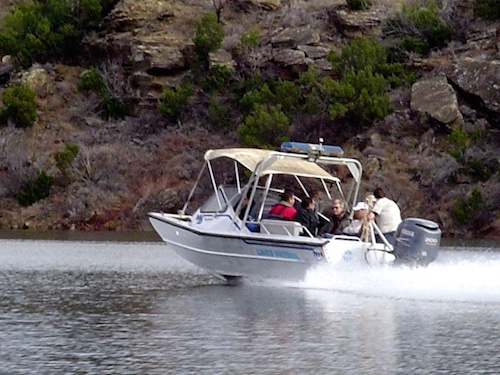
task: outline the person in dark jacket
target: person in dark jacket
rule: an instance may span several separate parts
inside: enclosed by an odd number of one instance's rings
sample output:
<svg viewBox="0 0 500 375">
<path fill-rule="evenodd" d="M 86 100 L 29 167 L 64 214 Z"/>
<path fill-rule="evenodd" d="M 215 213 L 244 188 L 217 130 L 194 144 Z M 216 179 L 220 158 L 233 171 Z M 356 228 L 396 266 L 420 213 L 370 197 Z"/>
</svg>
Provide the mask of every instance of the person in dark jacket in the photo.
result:
<svg viewBox="0 0 500 375">
<path fill-rule="evenodd" d="M 300 223 L 314 236 L 317 234 L 317 230 L 319 225 L 319 219 L 317 213 L 315 209 L 315 204 L 314 200 L 310 197 L 306 197 L 302 199 L 301 206 L 294 218 L 294 220 Z M 303 235 L 309 235 L 304 230 Z"/>
<path fill-rule="evenodd" d="M 339 199 L 335 199 L 332 203 L 331 207 L 331 211 L 326 211 L 324 215 L 329 218 L 330 222 L 322 228 L 321 235 L 323 237 L 330 238 L 336 235 L 341 234 L 344 228 L 348 226 L 350 222 L 349 218 L 348 213 L 345 209 L 344 202 Z"/>
</svg>

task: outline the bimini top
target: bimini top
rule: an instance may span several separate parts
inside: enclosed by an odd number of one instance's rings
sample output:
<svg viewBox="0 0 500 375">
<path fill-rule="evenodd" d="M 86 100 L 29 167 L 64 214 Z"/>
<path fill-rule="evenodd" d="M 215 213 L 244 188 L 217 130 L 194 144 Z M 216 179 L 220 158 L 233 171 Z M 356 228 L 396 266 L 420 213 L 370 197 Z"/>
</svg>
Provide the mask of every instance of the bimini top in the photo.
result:
<svg viewBox="0 0 500 375">
<path fill-rule="evenodd" d="M 338 178 L 333 176 L 313 161 L 307 161 L 307 155 L 301 155 L 267 150 L 248 148 L 231 148 L 227 149 L 220 149 L 210 150 L 205 153 L 205 160 L 208 161 L 223 157 L 226 157 L 235 160 L 260 177 L 271 174 L 282 174 L 321 179 L 338 182 Z"/>
</svg>

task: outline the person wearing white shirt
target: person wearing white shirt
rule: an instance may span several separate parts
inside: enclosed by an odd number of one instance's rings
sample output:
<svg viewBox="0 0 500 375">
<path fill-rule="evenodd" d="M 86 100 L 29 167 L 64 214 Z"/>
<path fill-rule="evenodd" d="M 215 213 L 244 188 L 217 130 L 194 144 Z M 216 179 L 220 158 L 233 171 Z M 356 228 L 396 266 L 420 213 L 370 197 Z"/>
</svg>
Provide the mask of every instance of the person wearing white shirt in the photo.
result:
<svg viewBox="0 0 500 375">
<path fill-rule="evenodd" d="M 374 195 L 377 200 L 374 205 L 369 215 L 369 219 L 371 220 L 375 219 L 377 225 L 390 244 L 394 242 L 394 234 L 401 222 L 402 222 L 400 209 L 394 201 L 386 197 L 382 188 L 379 187 L 374 190 Z"/>
</svg>

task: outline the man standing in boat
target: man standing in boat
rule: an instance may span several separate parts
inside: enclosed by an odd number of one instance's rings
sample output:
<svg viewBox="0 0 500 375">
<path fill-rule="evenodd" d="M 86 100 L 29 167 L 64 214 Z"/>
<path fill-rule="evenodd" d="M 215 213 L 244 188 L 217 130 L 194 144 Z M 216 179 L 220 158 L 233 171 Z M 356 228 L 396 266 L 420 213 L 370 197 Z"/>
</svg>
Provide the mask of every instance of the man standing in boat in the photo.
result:
<svg viewBox="0 0 500 375">
<path fill-rule="evenodd" d="M 374 219 L 377 225 L 389 243 L 394 244 L 394 235 L 399 225 L 402 221 L 401 216 L 400 209 L 394 201 L 386 197 L 385 193 L 382 188 L 378 187 L 374 190 L 374 197 L 377 199 L 369 215 L 369 221 Z"/>
</svg>

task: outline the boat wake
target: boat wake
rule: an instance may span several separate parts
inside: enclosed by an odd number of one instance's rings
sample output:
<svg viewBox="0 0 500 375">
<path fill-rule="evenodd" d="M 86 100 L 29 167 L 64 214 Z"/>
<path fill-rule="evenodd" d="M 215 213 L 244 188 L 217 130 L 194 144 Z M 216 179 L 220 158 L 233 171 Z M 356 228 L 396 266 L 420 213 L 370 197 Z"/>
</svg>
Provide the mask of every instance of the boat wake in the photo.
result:
<svg viewBox="0 0 500 375">
<path fill-rule="evenodd" d="M 368 268 L 362 265 L 355 267 L 343 267 L 331 265 L 324 265 L 311 271 L 307 276 L 305 281 L 297 284 L 290 284 L 286 286 L 310 289 L 323 289 L 369 296 L 402 299 L 416 299 L 442 301 L 449 301 L 500 302 L 500 278 L 498 274 L 500 269 L 500 252 L 457 251 L 441 250 L 438 260 L 425 268 L 410 269 L 406 267 L 400 267 Z"/>
</svg>

